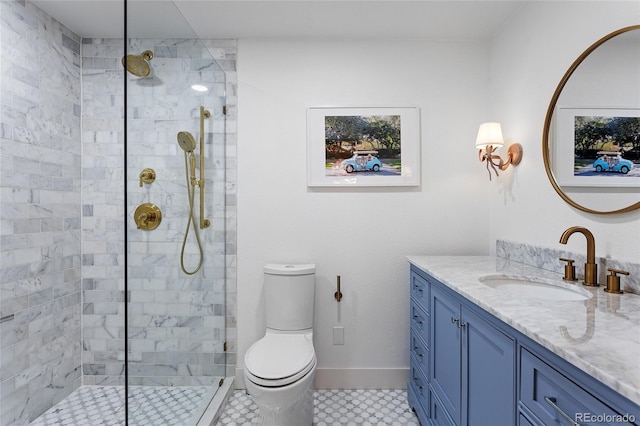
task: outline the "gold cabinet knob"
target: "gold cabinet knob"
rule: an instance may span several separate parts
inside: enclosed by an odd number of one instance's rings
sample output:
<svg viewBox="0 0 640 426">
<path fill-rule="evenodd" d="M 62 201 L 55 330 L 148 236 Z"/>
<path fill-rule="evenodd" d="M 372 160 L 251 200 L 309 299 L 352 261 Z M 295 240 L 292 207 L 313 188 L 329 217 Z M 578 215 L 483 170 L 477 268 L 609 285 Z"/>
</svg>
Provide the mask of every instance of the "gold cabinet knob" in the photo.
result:
<svg viewBox="0 0 640 426">
<path fill-rule="evenodd" d="M 156 174 L 154 170 L 149 168 L 145 168 L 140 172 L 139 177 L 139 186 L 143 188 L 143 183 L 149 184 L 155 181 L 156 177 Z"/>
<path fill-rule="evenodd" d="M 150 203 L 144 203 L 137 207 L 134 213 L 134 219 L 136 223 L 138 229 L 148 230 L 152 230 L 157 228 L 161 222 L 162 218 L 162 214 L 160 208 L 154 204 Z"/>
</svg>

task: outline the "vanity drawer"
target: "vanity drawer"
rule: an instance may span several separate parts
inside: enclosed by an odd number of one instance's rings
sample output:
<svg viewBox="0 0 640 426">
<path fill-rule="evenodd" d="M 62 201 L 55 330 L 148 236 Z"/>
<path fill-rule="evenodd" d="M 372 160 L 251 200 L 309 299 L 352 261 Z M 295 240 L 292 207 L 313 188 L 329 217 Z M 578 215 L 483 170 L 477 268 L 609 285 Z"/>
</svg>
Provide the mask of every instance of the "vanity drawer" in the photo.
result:
<svg viewBox="0 0 640 426">
<path fill-rule="evenodd" d="M 424 372 L 419 369 L 415 364 L 415 362 L 412 362 L 410 368 L 410 379 L 409 381 L 412 386 L 419 401 L 420 401 L 424 408 L 428 408 L 429 385 Z"/>
<path fill-rule="evenodd" d="M 410 352 L 415 364 L 424 372 L 426 377 L 430 376 L 429 375 L 429 369 L 428 371 L 429 363 L 429 350 L 427 345 L 422 338 L 418 336 L 416 332 L 411 328 L 410 335 L 411 343 Z"/>
<path fill-rule="evenodd" d="M 609 416 L 614 422 L 618 414 L 609 407 L 578 385 L 523 348 L 521 352 L 521 371 L 520 400 L 544 425 L 594 424 L 601 425 L 615 424 L 606 422 Z M 594 422 L 593 417 L 602 417 L 605 421 L 601 422 Z"/>
<path fill-rule="evenodd" d="M 415 300 L 411 299 L 410 308 L 410 325 L 411 329 L 415 331 L 428 345 L 429 343 L 429 315 Z"/>
<path fill-rule="evenodd" d="M 413 299 L 424 309 L 428 312 L 429 302 L 429 285 L 428 281 L 416 273 L 411 270 L 410 277 L 410 294 Z"/>
</svg>

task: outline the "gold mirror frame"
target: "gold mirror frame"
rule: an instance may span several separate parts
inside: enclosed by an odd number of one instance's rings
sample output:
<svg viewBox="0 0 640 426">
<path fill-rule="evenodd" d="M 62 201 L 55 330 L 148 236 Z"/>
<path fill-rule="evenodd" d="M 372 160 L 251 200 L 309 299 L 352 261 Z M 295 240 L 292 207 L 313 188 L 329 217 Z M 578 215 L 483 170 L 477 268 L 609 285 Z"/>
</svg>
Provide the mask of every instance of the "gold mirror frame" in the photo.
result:
<svg viewBox="0 0 640 426">
<path fill-rule="evenodd" d="M 583 206 L 577 203 L 567 196 L 557 183 L 551 170 L 549 154 L 550 149 L 549 144 L 549 135 L 551 124 L 557 101 L 568 80 L 581 63 L 597 48 L 612 38 L 629 31 L 640 30 L 640 24 L 622 28 L 603 37 L 588 48 L 574 61 L 562 78 L 555 91 L 552 97 L 546 114 L 543 131 L 542 147 L 545 170 L 550 181 L 554 189 L 563 200 L 573 207 L 581 211 L 594 214 L 612 214 L 629 212 L 640 208 L 640 201 L 621 209 L 606 211 L 600 211 L 591 209 Z"/>
</svg>

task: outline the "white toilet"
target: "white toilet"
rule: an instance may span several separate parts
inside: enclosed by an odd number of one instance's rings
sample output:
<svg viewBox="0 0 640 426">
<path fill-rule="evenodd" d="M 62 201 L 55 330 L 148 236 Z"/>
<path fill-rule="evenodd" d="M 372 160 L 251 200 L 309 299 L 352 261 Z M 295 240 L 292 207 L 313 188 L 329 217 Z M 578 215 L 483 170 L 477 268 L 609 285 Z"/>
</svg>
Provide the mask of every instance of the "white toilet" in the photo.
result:
<svg viewBox="0 0 640 426">
<path fill-rule="evenodd" d="M 264 285 L 266 320 L 266 331 L 265 336 L 253 344 L 245 353 L 243 371 L 246 388 L 259 409 L 263 426 L 297 426 L 312 425 L 313 417 L 313 381 L 317 362 L 313 344 L 313 326 L 315 283 L 315 265 L 311 264 L 289 265 L 269 264 L 264 267 Z"/>
</svg>

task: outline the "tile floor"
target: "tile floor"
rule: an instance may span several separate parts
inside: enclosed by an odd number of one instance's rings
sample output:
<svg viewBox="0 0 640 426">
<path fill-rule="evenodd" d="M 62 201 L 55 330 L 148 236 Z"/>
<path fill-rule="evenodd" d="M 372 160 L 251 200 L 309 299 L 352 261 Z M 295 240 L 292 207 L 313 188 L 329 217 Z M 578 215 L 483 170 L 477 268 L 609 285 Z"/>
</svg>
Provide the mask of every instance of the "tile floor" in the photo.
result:
<svg viewBox="0 0 640 426">
<path fill-rule="evenodd" d="M 419 422 L 407 403 L 406 391 L 402 390 L 318 390 L 314 392 L 315 402 L 313 426 L 419 426 Z M 236 390 L 232 395 L 218 422 L 218 426 L 247 426 L 259 424 L 258 408 L 244 390 Z"/>
<path fill-rule="evenodd" d="M 124 387 L 118 386 L 82 386 L 31 423 L 30 426 L 119 426 L 125 424 L 124 407 Z M 199 416 L 202 410 L 199 409 L 210 388 L 201 386 L 185 387 L 131 387 L 130 392 L 129 409 L 131 413 L 129 421 L 129 426 L 148 426 L 153 425 L 172 426 L 183 426 L 196 423 L 191 416 Z"/>
</svg>

